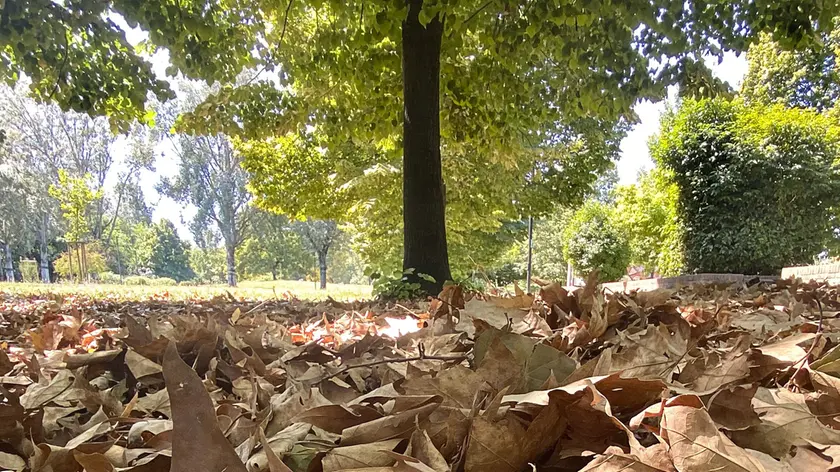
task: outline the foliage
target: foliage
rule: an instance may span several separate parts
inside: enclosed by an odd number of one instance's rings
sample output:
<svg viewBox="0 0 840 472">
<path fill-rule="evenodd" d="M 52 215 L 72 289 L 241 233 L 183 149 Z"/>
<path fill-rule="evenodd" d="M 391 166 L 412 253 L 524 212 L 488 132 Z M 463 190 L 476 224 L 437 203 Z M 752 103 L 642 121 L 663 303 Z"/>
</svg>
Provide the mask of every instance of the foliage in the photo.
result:
<svg viewBox="0 0 840 472">
<path fill-rule="evenodd" d="M 54 270 L 64 278 L 68 278 L 78 277 L 79 267 L 79 256 L 77 251 L 64 251 L 54 262 Z M 105 258 L 97 244 L 88 244 L 86 250 L 87 273 L 94 277 L 98 274 L 107 270 L 107 266 Z"/>
<path fill-rule="evenodd" d="M 19 263 L 19 268 L 21 276 L 21 280 L 26 283 L 33 283 L 39 281 L 38 264 L 35 260 L 28 259 L 26 260 L 21 260 Z"/>
<path fill-rule="evenodd" d="M 225 280 L 226 269 L 225 256 L 224 250 L 220 248 L 204 248 L 198 247 L 189 249 L 189 263 L 190 267 L 194 273 L 194 280 L 200 283 L 220 283 Z"/>
<path fill-rule="evenodd" d="M 152 253 L 156 240 L 151 223 L 142 220 L 136 224 L 125 218 L 116 218 L 112 225 L 112 231 L 110 237 L 110 245 L 107 251 L 108 266 L 111 271 L 122 275 L 144 273 L 150 271 Z"/>
<path fill-rule="evenodd" d="M 156 276 L 173 278 L 177 281 L 192 279 L 195 275 L 189 265 L 188 244 L 181 240 L 173 223 L 165 218 L 151 226 L 151 235 L 147 242 L 151 249 L 149 253 L 149 267 Z"/>
<path fill-rule="evenodd" d="M 640 175 L 637 184 L 616 187 L 615 207 L 614 214 L 617 226 L 628 236 L 632 255 L 631 260 L 632 264 L 645 267 L 647 273 L 656 273 L 662 276 L 679 276 L 683 270 L 683 229 L 678 209 L 679 190 L 670 172 L 662 168 L 658 167 L 653 170 Z"/>
<path fill-rule="evenodd" d="M 574 214 L 564 230 L 562 248 L 565 259 L 571 262 L 576 271 L 587 274 L 598 270 L 600 281 L 615 281 L 626 275 L 626 270 L 631 260 L 630 246 L 627 237 L 615 223 L 611 208 L 604 204 L 596 201 L 590 201 L 578 210 Z"/>
<path fill-rule="evenodd" d="M 534 276 L 551 281 L 559 281 L 565 283 L 567 272 L 567 260 L 563 252 L 563 245 L 565 238 L 565 231 L 574 213 L 571 209 L 559 208 L 546 218 L 535 221 L 533 238 L 532 261 L 532 270 Z M 526 257 L 527 247 L 523 245 L 519 258 Z"/>
<path fill-rule="evenodd" d="M 294 222 L 293 229 L 299 234 L 305 246 L 314 253 L 317 258 L 320 275 L 320 288 L 325 290 L 327 281 L 327 257 L 330 251 L 338 241 L 342 235 L 341 231 L 335 221 L 331 220 L 315 220 L 307 218 L 306 220 Z"/>
<path fill-rule="evenodd" d="M 197 209 L 190 226 L 204 230 L 211 225 L 217 228 L 223 239 L 226 252 L 227 281 L 230 286 L 236 286 L 236 251 L 244 241 L 249 214 L 246 210 L 251 197 L 246 188 L 248 174 L 241 168 L 239 156 L 226 136 L 220 134 L 200 136 L 181 133 L 176 135 L 168 134 L 168 141 L 179 160 L 177 176 L 173 179 L 163 178 L 157 188 L 159 192 L 172 198 L 177 202 L 194 205 Z M 179 112 L 189 111 L 197 105 L 209 91 L 183 82 L 179 87 L 180 95 L 177 107 L 169 106 L 163 108 L 160 126 L 165 130 L 171 129 Z"/>
<path fill-rule="evenodd" d="M 98 279 L 100 283 L 107 284 L 122 284 L 123 281 L 120 275 L 110 271 L 105 271 L 98 274 Z"/>
<path fill-rule="evenodd" d="M 141 55 L 165 47 L 171 62 L 166 74 L 223 82 L 223 86 L 180 123 L 184 127 L 210 136 L 222 132 L 251 139 L 317 137 L 316 147 L 331 155 L 330 169 L 343 166 L 344 146 L 359 149 L 371 160 L 348 173 L 360 177 L 381 166 L 399 169 L 399 150 L 406 143 L 420 144 L 403 155 L 426 171 L 410 175 L 411 166 L 402 166 L 407 184 L 430 178 L 431 186 L 406 185 L 403 197 L 412 208 L 404 214 L 415 223 L 405 230 L 421 240 L 431 226 L 416 219 L 431 218 L 436 232 L 426 247 L 408 245 L 403 253 L 429 265 L 442 284 L 449 276 L 444 229 L 444 202 L 472 199 L 473 206 L 462 207 L 490 226 L 549 211 L 553 200 L 572 199 L 592 183 L 593 171 L 603 170 L 615 152 L 621 125 L 632 117 L 631 106 L 641 98 L 662 97 L 668 85 L 679 84 L 686 93 L 708 95 L 724 88 L 700 58 L 721 57 L 725 50 L 743 50 L 764 30 L 785 47 L 809 45 L 819 33 L 832 30 L 837 4 L 770 1 L 757 6 L 751 0 L 713 3 L 695 1 L 569 2 L 535 1 L 527 6 L 494 0 L 378 2 L 352 1 L 219 2 L 189 1 L 167 4 L 119 0 L 65 4 L 40 0 L 23 0 L 4 10 L 4 28 L 0 43 L 4 52 L 1 78 L 8 82 L 30 76 L 35 97 L 58 102 L 63 108 L 110 116 L 113 125 L 125 127 L 136 118 L 153 121 L 144 104 L 151 93 L 161 100 L 173 97 L 168 85 L 157 78 Z M 351 183 L 361 184 L 366 198 L 354 199 L 354 205 L 373 204 L 369 185 L 362 178 L 332 182 L 337 190 Z M 126 26 L 149 34 L 137 48 L 126 43 Z M 429 109 L 407 122 L 409 104 L 425 104 Z M 232 86 L 241 71 L 260 68 L 251 79 Z M 401 139 L 401 126 L 419 132 L 415 140 Z M 435 215 L 424 215 L 421 205 L 433 200 Z M 336 207 L 317 192 L 310 197 L 329 208 Z M 277 153 L 265 152 L 256 159 L 275 159 Z M 327 178 L 347 172 L 323 172 L 320 178 Z M 333 218 L 337 216 L 311 213 L 316 218 Z M 398 200 L 383 201 L 398 209 Z M 423 64 L 419 52 L 430 56 Z M 430 76 L 414 77 L 415 70 Z"/>
<path fill-rule="evenodd" d="M 657 162 L 673 172 L 673 179 L 678 188 L 678 208 L 684 227 L 685 266 L 688 271 L 757 274 L 776 274 L 784 266 L 808 263 L 832 241 L 832 211 L 840 205 L 840 170 L 837 165 L 840 148 L 840 130 L 831 119 L 808 110 L 785 108 L 779 105 L 749 107 L 738 101 L 731 102 L 719 100 L 686 101 L 677 112 L 664 118 L 660 134 L 652 147 L 652 155 Z"/>
<path fill-rule="evenodd" d="M 82 178 L 78 177 L 72 177 L 63 169 L 58 170 L 58 183 L 49 187 L 50 195 L 59 201 L 63 216 L 67 222 L 68 227 L 64 237 L 67 242 L 74 242 L 85 241 L 91 236 L 91 231 L 87 217 L 87 209 L 96 199 L 101 198 L 101 191 L 94 193 L 87 184 L 90 175 L 86 175 Z"/>
<path fill-rule="evenodd" d="M 785 50 L 768 35 L 762 35 L 760 41 L 750 46 L 748 53 L 749 67 L 740 90 L 740 95 L 746 102 L 765 105 L 778 104 L 793 108 L 813 108 L 820 112 L 833 108 L 840 99 L 840 70 L 837 63 L 840 52 L 840 29 L 836 29 L 822 36 L 822 41 L 798 51 Z"/>
<path fill-rule="evenodd" d="M 145 286 L 152 285 L 153 283 L 152 279 L 142 276 L 129 276 L 124 279 L 124 284 L 131 286 Z"/>
<path fill-rule="evenodd" d="M 250 217 L 250 230 L 240 252 L 239 271 L 245 278 L 252 278 L 264 274 L 271 274 L 272 281 L 278 278 L 291 279 L 299 279 L 303 277 L 307 268 L 312 265 L 312 256 L 308 253 L 298 232 L 294 231 L 294 223 L 284 216 L 252 208 Z"/>
<path fill-rule="evenodd" d="M 423 293 L 420 283 L 413 280 L 410 276 L 413 275 L 414 270 L 410 269 L 405 271 L 394 273 L 389 276 L 382 276 L 379 274 L 372 274 L 373 284 L 373 295 L 376 299 L 383 300 L 412 300 L 421 297 Z"/>
<path fill-rule="evenodd" d="M 173 286 L 178 285 L 178 282 L 174 279 L 167 277 L 158 277 L 153 280 L 153 284 L 155 285 L 168 286 Z"/>
</svg>

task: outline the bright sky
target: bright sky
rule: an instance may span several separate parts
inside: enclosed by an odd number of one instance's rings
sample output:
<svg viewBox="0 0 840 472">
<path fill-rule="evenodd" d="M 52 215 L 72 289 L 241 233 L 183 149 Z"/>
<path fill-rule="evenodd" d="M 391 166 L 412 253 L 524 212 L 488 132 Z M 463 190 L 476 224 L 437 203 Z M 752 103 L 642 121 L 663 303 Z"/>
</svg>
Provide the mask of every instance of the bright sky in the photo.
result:
<svg viewBox="0 0 840 472">
<path fill-rule="evenodd" d="M 636 105 L 635 110 L 639 117 L 641 122 L 634 127 L 622 141 L 620 147 L 621 153 L 617 168 L 621 184 L 631 184 L 635 182 L 640 171 L 652 169 L 653 164 L 648 151 L 648 139 L 658 131 L 660 118 L 666 107 L 666 101 L 656 102 L 644 101 Z M 735 89 L 739 87 L 747 71 L 748 66 L 745 55 L 738 56 L 727 52 L 722 63 L 718 65 L 716 60 L 707 61 L 707 63 L 717 77 L 727 82 Z M 673 102 L 675 90 L 669 90 L 669 100 Z"/>
<path fill-rule="evenodd" d="M 621 143 L 621 154 L 617 166 L 620 184 L 630 184 L 636 181 L 639 172 L 654 167 L 649 155 L 647 143 L 650 137 L 658 131 L 660 117 L 666 106 L 666 101 L 656 103 L 645 101 L 638 104 L 635 109 L 641 121 L 631 130 Z M 192 237 L 187 228 L 187 224 L 195 212 L 195 207 L 183 206 L 167 197 L 160 196 L 154 188 L 162 176 L 174 176 L 177 172 L 177 156 L 165 145 L 159 145 L 156 151 L 156 172 L 142 171 L 141 184 L 147 200 L 152 207 L 154 220 L 169 219 L 175 223 L 181 237 L 191 241 Z M 720 65 L 716 60 L 709 60 L 708 64 L 718 78 L 727 82 L 734 88 L 738 88 L 747 70 L 747 63 L 744 53 L 740 56 L 728 53 Z M 164 70 L 168 63 L 168 52 L 162 51 L 153 56 L 152 61 L 156 73 L 160 76 L 165 76 Z M 144 34 L 138 30 L 128 32 L 129 41 L 133 43 L 142 39 Z M 117 145 L 115 150 L 118 155 L 125 152 L 124 146 Z M 669 102 L 674 100 L 674 89 L 669 92 Z"/>
</svg>

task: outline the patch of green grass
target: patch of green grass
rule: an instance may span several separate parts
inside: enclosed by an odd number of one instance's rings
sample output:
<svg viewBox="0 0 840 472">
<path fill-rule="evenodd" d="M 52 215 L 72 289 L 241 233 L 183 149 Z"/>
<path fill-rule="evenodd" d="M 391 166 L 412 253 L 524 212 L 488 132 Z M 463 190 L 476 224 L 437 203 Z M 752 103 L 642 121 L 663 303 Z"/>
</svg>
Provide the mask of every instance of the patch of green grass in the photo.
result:
<svg viewBox="0 0 840 472">
<path fill-rule="evenodd" d="M 317 289 L 317 283 L 301 281 L 277 280 L 279 281 L 242 281 L 238 287 L 232 288 L 224 285 L 180 286 L 165 286 L 161 285 L 135 286 L 108 284 L 80 284 L 66 283 L 52 284 L 30 283 L 12 283 L 0 282 L 0 292 L 4 292 L 22 295 L 53 294 L 69 295 L 74 294 L 83 294 L 94 298 L 145 299 L 157 296 L 167 296 L 174 299 L 207 298 L 228 293 L 238 298 L 259 300 L 294 297 L 306 300 L 320 300 L 329 297 L 339 300 L 371 299 L 371 285 L 329 284 L 326 290 Z"/>
</svg>

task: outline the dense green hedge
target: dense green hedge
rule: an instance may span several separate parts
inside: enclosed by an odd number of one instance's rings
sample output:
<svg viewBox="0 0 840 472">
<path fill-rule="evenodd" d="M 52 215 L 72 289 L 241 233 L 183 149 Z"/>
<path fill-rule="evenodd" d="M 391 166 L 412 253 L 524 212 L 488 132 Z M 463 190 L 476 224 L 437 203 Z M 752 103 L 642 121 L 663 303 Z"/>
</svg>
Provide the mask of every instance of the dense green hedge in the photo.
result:
<svg viewBox="0 0 840 472">
<path fill-rule="evenodd" d="M 837 165 L 840 136 L 837 126 L 827 117 L 812 111 L 771 106 L 747 107 L 741 101 L 714 100 L 685 101 L 677 111 L 665 117 L 660 134 L 651 145 L 652 155 L 657 162 L 670 170 L 678 187 L 678 210 L 683 224 L 685 267 L 690 272 L 727 272 L 753 274 L 776 274 L 783 266 L 806 263 L 833 241 L 833 213 L 840 204 L 840 173 Z"/>
</svg>

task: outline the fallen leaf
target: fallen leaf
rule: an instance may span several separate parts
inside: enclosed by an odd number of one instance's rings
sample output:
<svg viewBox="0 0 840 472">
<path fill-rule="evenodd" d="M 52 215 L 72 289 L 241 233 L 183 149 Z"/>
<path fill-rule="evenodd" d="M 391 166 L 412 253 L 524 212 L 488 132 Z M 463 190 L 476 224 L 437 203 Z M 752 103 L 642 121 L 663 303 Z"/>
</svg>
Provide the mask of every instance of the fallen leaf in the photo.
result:
<svg viewBox="0 0 840 472">
<path fill-rule="evenodd" d="M 192 472 L 198 470 L 213 472 L 248 472 L 242 462 L 219 428 L 212 402 L 196 372 L 182 361 L 173 342 L 165 351 L 163 370 L 167 390 L 170 398 L 174 428 L 173 435 L 171 472 Z"/>
</svg>

